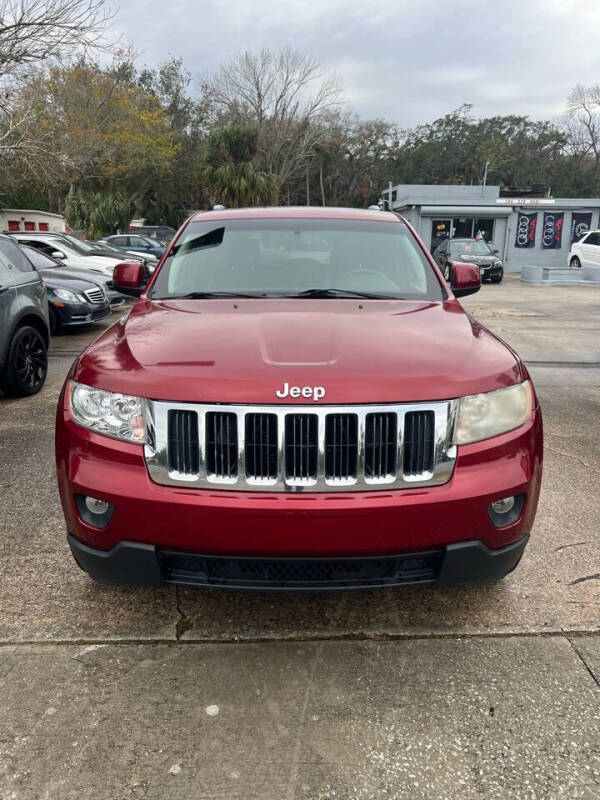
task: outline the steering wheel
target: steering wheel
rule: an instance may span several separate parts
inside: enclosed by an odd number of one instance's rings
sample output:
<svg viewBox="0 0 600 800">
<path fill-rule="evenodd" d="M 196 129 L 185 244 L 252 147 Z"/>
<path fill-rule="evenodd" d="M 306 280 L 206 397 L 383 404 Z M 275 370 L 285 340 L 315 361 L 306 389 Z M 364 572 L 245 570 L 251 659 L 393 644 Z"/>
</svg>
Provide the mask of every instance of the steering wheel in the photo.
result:
<svg viewBox="0 0 600 800">
<path fill-rule="evenodd" d="M 399 288 L 397 284 L 390 278 L 382 272 L 371 269 L 354 269 L 344 274 L 341 278 L 339 288 L 355 289 L 360 290 L 369 290 L 398 292 Z M 367 286 L 364 281 L 360 281 L 360 286 L 353 285 L 352 279 L 356 277 L 370 279 L 373 281 L 373 285 Z"/>
</svg>

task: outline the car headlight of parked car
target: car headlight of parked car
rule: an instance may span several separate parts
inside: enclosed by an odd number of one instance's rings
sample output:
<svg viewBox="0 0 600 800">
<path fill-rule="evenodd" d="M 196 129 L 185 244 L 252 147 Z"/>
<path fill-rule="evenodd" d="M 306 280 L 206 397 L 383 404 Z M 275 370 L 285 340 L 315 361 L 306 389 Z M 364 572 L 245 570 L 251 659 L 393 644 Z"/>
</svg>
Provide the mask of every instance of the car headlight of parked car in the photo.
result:
<svg viewBox="0 0 600 800">
<path fill-rule="evenodd" d="M 533 394 L 531 382 L 527 380 L 519 384 L 489 392 L 460 397 L 454 444 L 466 444 L 490 438 L 510 431 L 527 422 L 532 412 Z"/>
<path fill-rule="evenodd" d="M 73 381 L 71 381 L 71 409 L 74 420 L 82 426 L 96 432 L 126 441 L 141 443 L 145 442 L 145 429 L 140 398 L 119 393 L 110 392 Z"/>
<path fill-rule="evenodd" d="M 52 289 L 51 292 L 57 298 L 66 302 L 74 303 L 81 302 L 81 297 L 77 295 L 69 290 L 65 289 Z"/>
</svg>

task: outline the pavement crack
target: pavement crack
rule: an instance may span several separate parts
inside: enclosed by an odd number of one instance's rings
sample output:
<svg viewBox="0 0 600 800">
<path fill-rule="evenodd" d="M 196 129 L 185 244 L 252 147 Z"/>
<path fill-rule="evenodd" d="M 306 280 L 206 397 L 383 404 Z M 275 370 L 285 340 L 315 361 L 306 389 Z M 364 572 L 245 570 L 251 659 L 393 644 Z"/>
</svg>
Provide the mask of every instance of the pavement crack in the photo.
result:
<svg viewBox="0 0 600 800">
<path fill-rule="evenodd" d="M 586 576 L 580 577 L 570 582 L 569 585 L 571 586 L 587 581 L 592 580 L 596 580 L 600 579 L 600 573 L 596 573 Z"/>
<path fill-rule="evenodd" d="M 594 472 L 600 472 L 600 470 L 596 465 L 590 464 L 583 459 L 577 456 L 572 453 L 560 450 L 556 448 L 546 445 L 544 450 L 548 451 L 553 452 L 562 456 L 569 458 L 578 462 L 588 469 Z"/>
<path fill-rule="evenodd" d="M 600 689 L 600 679 L 596 676 L 591 668 L 587 663 L 584 657 L 575 645 L 572 639 L 568 637 L 565 637 L 571 646 L 573 650 L 587 671 L 598 688 Z"/>
<path fill-rule="evenodd" d="M 592 543 L 591 542 L 586 540 L 587 541 L 583 541 L 564 545 L 558 547 L 554 549 L 554 552 L 558 552 L 569 548 L 582 546 L 588 544 Z"/>
<path fill-rule="evenodd" d="M 193 623 L 183 610 L 181 604 L 180 589 L 176 585 L 175 589 L 176 607 L 179 617 L 176 624 L 175 631 L 176 640 L 179 641 L 185 633 L 187 631 L 193 627 Z"/>
</svg>

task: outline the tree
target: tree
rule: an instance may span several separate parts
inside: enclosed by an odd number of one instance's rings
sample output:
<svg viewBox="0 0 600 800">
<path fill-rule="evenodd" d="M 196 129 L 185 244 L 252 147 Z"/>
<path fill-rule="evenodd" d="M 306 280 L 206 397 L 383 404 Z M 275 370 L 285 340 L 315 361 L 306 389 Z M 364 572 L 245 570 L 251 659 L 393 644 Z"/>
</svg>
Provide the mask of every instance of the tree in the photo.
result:
<svg viewBox="0 0 600 800">
<path fill-rule="evenodd" d="M 110 234 L 126 229 L 131 219 L 132 211 L 130 202 L 119 192 L 93 192 L 87 193 L 77 192 L 69 195 L 65 205 L 65 216 L 69 225 L 75 228 L 84 230 L 90 239 L 95 239 L 106 234 Z"/>
<path fill-rule="evenodd" d="M 210 137 L 208 154 L 205 167 L 200 171 L 200 179 L 204 188 L 208 194 L 211 202 L 217 202 L 236 207 L 268 204 L 272 202 L 276 191 L 276 183 L 274 177 L 259 169 L 254 162 L 256 156 L 258 137 L 258 130 L 253 126 L 231 125 L 216 132 Z"/>
<path fill-rule="evenodd" d="M 55 57 L 67 59 L 77 51 L 101 46 L 111 15 L 106 11 L 104 0 L 0 0 L 0 76 L 10 74 L 20 67 Z"/>
<path fill-rule="evenodd" d="M 341 94 L 339 82 L 335 75 L 328 75 L 317 60 L 290 48 L 277 51 L 262 50 L 258 53 L 244 52 L 231 62 L 223 66 L 211 77 L 204 81 L 203 90 L 213 109 L 216 125 L 222 120 L 231 123 L 256 125 L 259 134 L 258 157 L 262 171 L 275 176 L 277 184 L 277 198 L 288 182 L 306 169 L 308 163 L 323 140 L 324 128 L 317 124 L 327 114 L 339 107 Z"/>
</svg>

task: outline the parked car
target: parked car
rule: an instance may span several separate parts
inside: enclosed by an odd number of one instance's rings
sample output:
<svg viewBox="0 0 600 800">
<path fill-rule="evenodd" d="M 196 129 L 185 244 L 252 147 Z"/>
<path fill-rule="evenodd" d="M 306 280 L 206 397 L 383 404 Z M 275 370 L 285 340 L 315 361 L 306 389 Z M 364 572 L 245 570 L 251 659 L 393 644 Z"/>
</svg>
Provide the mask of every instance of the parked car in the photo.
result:
<svg viewBox="0 0 600 800">
<path fill-rule="evenodd" d="M 134 226 L 130 226 L 128 232 L 131 234 L 137 234 L 149 236 L 151 238 L 162 242 L 168 245 L 175 235 L 176 230 L 169 226 L 140 226 L 136 225 Z"/>
<path fill-rule="evenodd" d="M 410 225 L 392 212 L 334 208 L 254 208 L 197 213 L 186 223 L 145 290 L 141 265 L 126 263 L 115 268 L 115 286 L 140 296 L 126 319 L 106 331 L 74 361 L 59 399 L 56 435 L 57 473 L 70 546 L 77 563 L 97 581 L 157 586 L 167 584 L 254 589 L 339 589 L 498 580 L 517 566 L 528 541 L 537 508 L 542 469 L 542 416 L 528 369 L 510 347 L 465 313 L 458 299 L 481 288 L 480 270 L 475 264 L 455 264 L 452 291 Z"/>
<path fill-rule="evenodd" d="M 435 250 L 433 255 L 446 280 L 451 284 L 453 277 L 453 264 L 458 263 L 471 263 L 477 265 L 480 270 L 482 281 L 490 281 L 494 283 L 500 283 L 503 278 L 503 263 L 497 255 L 497 250 L 493 250 L 485 241 L 465 238 L 445 239 Z"/>
<path fill-rule="evenodd" d="M 51 259 L 33 248 L 21 246 L 21 250 L 39 272 L 46 288 L 48 298 L 50 331 L 52 335 L 64 329 L 93 323 L 108 316 L 111 310 L 108 294 L 102 285 L 91 280 L 73 276 L 64 268 L 47 264 Z"/>
<path fill-rule="evenodd" d="M 47 272 L 52 277 L 79 279 L 89 283 L 92 279 L 93 284 L 101 286 L 109 302 L 111 310 L 116 310 L 125 304 L 126 298 L 120 293 L 111 288 L 112 284 L 112 279 L 102 273 L 95 272 L 91 273 L 89 270 L 72 268 L 65 266 L 63 261 L 53 258 L 42 251 L 23 243 L 20 247 L 27 257 L 43 275 Z"/>
<path fill-rule="evenodd" d="M 96 255 L 89 253 L 66 239 L 57 236 L 47 235 L 18 233 L 13 235 L 20 244 L 28 244 L 57 260 L 61 260 L 66 266 L 89 270 L 94 273 L 100 273 L 112 278 L 114 268 L 120 261 L 116 258 Z"/>
<path fill-rule="evenodd" d="M 0 388 L 9 396 L 25 396 L 37 393 L 45 382 L 47 371 L 47 351 L 49 340 L 48 307 L 46 291 L 40 275 L 20 251 L 10 236 L 0 235 Z"/>
<path fill-rule="evenodd" d="M 160 259 L 165 251 L 166 247 L 148 236 L 140 235 L 131 235 L 113 235 L 107 237 L 102 241 L 119 248 L 119 249 L 145 256 L 150 255 Z"/>
<path fill-rule="evenodd" d="M 159 258 L 149 252 L 144 254 L 136 252 L 133 250 L 124 250 L 109 243 L 105 240 L 93 241 L 87 240 L 85 243 L 91 246 L 96 254 L 101 255 L 105 255 L 118 258 L 122 261 L 125 253 L 128 261 L 140 261 L 148 266 L 150 273 L 153 271 L 158 262 Z"/>
<path fill-rule="evenodd" d="M 569 265 L 571 268 L 592 267 L 600 267 L 600 230 L 595 230 L 587 233 L 578 241 L 571 244 L 569 255 Z"/>
</svg>

